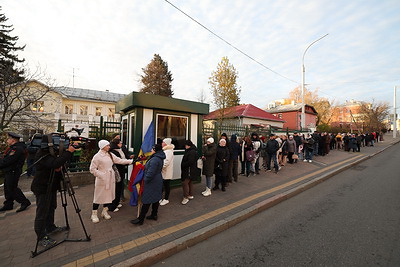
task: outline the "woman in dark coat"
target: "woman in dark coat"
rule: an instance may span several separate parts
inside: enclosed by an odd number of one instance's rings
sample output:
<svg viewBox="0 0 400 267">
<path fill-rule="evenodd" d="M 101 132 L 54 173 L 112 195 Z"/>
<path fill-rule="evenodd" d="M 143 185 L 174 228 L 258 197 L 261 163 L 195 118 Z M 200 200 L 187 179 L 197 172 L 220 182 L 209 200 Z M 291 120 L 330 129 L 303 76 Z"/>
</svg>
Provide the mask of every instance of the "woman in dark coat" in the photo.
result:
<svg viewBox="0 0 400 267">
<path fill-rule="evenodd" d="M 216 174 L 215 186 L 212 190 L 217 190 L 219 189 L 219 185 L 220 183 L 222 187 L 221 190 L 225 192 L 226 180 L 228 173 L 228 163 L 230 156 L 228 147 L 226 145 L 226 141 L 225 139 L 221 139 L 217 148 L 217 151 L 215 165 L 215 176 Z"/>
<path fill-rule="evenodd" d="M 207 139 L 206 143 L 203 147 L 202 152 L 203 167 L 203 171 L 202 174 L 205 175 L 206 179 L 206 190 L 202 192 L 203 196 L 207 196 L 211 195 L 212 181 L 212 177 L 214 173 L 214 171 L 215 161 L 217 148 L 212 137 L 211 137 Z"/>
<path fill-rule="evenodd" d="M 158 216 L 157 217 L 159 202 L 162 198 L 162 192 L 163 180 L 161 172 L 163 167 L 163 162 L 166 157 L 164 152 L 163 152 L 161 144 L 157 144 L 153 146 L 152 155 L 145 165 L 144 176 L 144 184 L 142 196 L 142 206 L 139 217 L 131 221 L 132 224 L 137 224 L 142 225 L 145 217 L 151 205 L 152 207 L 152 211 L 150 216 L 147 216 L 147 219 L 157 220 Z"/>
<path fill-rule="evenodd" d="M 183 199 L 181 203 L 184 205 L 188 203 L 190 199 L 193 199 L 193 190 L 192 181 L 197 180 L 201 172 L 199 168 L 197 168 L 197 161 L 198 157 L 197 148 L 190 140 L 185 140 L 185 152 L 181 162 L 181 176 L 183 191 Z"/>
</svg>

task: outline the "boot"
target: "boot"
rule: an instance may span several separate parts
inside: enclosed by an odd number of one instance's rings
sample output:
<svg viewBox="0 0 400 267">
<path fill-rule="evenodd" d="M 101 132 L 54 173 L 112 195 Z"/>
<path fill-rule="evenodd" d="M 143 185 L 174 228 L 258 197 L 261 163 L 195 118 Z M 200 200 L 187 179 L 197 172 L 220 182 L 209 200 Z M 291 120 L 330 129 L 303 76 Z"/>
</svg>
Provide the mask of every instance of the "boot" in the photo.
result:
<svg viewBox="0 0 400 267">
<path fill-rule="evenodd" d="M 108 207 L 104 207 L 102 212 L 101 215 L 104 219 L 108 220 L 112 218 L 111 217 L 108 213 Z"/>
<path fill-rule="evenodd" d="M 210 188 L 206 188 L 206 190 L 204 194 L 202 195 L 205 197 L 212 195 L 210 194 L 212 193 Z"/>
<path fill-rule="evenodd" d="M 98 223 L 99 221 L 98 215 L 97 214 L 97 210 L 92 210 L 92 212 L 91 219 L 93 223 Z"/>
</svg>

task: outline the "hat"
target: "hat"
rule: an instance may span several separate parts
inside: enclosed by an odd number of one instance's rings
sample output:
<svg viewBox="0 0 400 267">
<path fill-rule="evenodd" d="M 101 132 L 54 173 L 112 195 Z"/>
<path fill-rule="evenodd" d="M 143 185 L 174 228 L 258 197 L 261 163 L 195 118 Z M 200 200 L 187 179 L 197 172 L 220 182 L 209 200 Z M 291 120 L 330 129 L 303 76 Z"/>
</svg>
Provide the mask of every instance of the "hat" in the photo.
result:
<svg viewBox="0 0 400 267">
<path fill-rule="evenodd" d="M 163 139 L 163 142 L 168 145 L 171 145 L 172 141 L 172 139 L 170 138 L 167 138 Z"/>
<path fill-rule="evenodd" d="M 102 149 L 106 146 L 110 144 L 107 140 L 100 140 L 98 143 L 99 148 Z"/>
<path fill-rule="evenodd" d="M 156 144 L 154 145 L 153 145 L 152 149 L 156 152 L 162 150 L 162 148 L 161 144 Z"/>
<path fill-rule="evenodd" d="M 271 137 L 275 136 L 276 135 L 272 133 L 268 136 Z"/>
<path fill-rule="evenodd" d="M 211 137 L 206 140 L 206 141 L 212 143 L 214 143 L 214 138 Z"/>
<path fill-rule="evenodd" d="M 185 143 L 185 145 L 189 146 L 193 146 L 193 144 L 191 140 L 186 140 Z"/>
<path fill-rule="evenodd" d="M 226 145 L 226 140 L 222 138 L 221 140 L 220 138 L 219 144 L 222 145 L 222 144 Z"/>
<path fill-rule="evenodd" d="M 12 138 L 20 140 L 18 139 L 23 138 L 21 136 L 13 132 L 8 132 L 8 136 Z"/>
<path fill-rule="evenodd" d="M 225 137 L 227 140 L 227 134 L 226 133 L 223 133 L 222 132 L 221 137 Z"/>
</svg>

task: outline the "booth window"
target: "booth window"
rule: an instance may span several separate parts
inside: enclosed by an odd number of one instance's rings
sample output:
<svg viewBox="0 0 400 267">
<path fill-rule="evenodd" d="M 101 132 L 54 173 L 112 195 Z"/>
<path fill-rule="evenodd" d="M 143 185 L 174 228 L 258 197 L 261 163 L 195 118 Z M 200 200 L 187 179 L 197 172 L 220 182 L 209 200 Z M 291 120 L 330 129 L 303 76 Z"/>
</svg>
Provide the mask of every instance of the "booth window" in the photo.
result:
<svg viewBox="0 0 400 267">
<path fill-rule="evenodd" d="M 182 116 L 171 115 L 157 114 L 157 125 L 156 123 L 157 128 L 156 133 L 157 131 L 157 141 L 163 140 L 165 138 L 171 138 L 172 142 L 175 146 L 175 150 L 184 150 L 185 148 L 184 143 L 187 138 L 188 134 L 188 117 Z"/>
</svg>

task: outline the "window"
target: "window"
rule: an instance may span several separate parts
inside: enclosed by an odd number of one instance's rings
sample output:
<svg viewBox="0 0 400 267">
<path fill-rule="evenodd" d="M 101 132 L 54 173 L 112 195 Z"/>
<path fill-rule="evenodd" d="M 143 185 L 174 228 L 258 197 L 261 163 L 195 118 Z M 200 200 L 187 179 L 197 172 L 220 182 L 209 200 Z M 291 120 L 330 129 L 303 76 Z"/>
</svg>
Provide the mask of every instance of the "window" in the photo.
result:
<svg viewBox="0 0 400 267">
<path fill-rule="evenodd" d="M 84 105 L 81 105 L 80 108 L 80 115 L 88 115 L 88 106 Z"/>
<path fill-rule="evenodd" d="M 110 118 L 114 118 L 115 110 L 115 108 L 108 108 L 108 117 Z"/>
<path fill-rule="evenodd" d="M 187 138 L 188 134 L 188 117 L 171 115 L 157 114 L 156 133 L 157 133 L 156 137 L 158 141 L 168 137 L 172 139 L 172 143 L 175 145 L 175 149 L 180 150 L 185 149 L 184 144 Z"/>
<path fill-rule="evenodd" d="M 73 112 L 73 105 L 71 104 L 66 104 L 65 107 L 65 114 L 72 114 Z"/>
<path fill-rule="evenodd" d="M 102 108 L 100 107 L 96 107 L 95 110 L 95 116 L 101 116 L 102 114 Z"/>
<path fill-rule="evenodd" d="M 278 118 L 281 119 L 282 119 L 282 113 L 278 113 Z"/>
<path fill-rule="evenodd" d="M 31 106 L 31 110 L 34 112 L 44 112 L 44 101 L 36 101 L 34 102 L 33 102 Z"/>
</svg>

